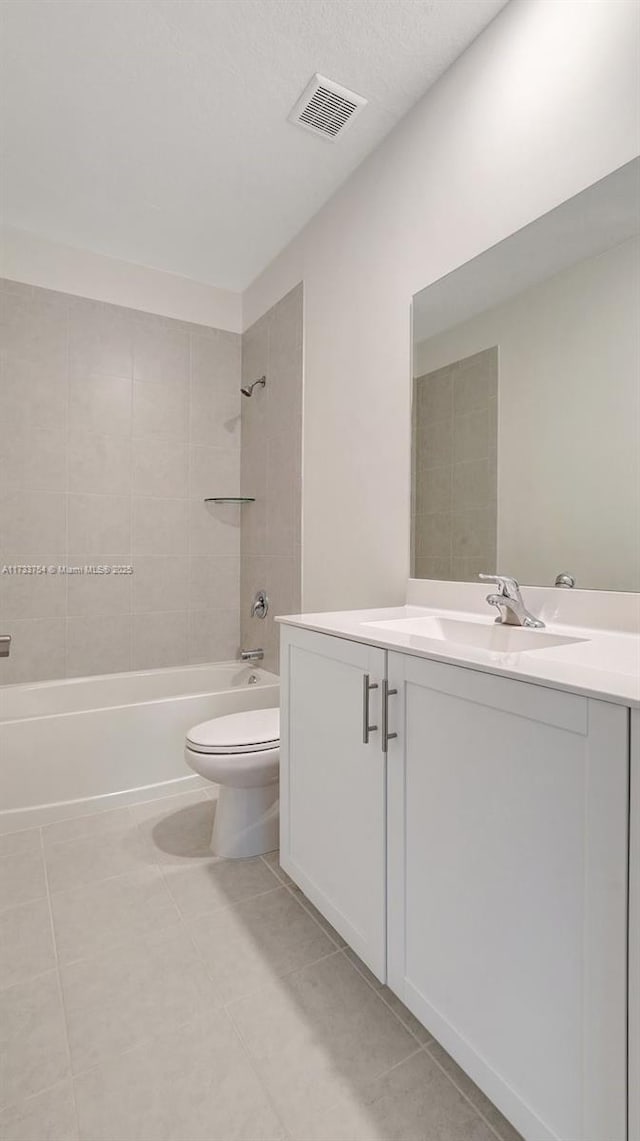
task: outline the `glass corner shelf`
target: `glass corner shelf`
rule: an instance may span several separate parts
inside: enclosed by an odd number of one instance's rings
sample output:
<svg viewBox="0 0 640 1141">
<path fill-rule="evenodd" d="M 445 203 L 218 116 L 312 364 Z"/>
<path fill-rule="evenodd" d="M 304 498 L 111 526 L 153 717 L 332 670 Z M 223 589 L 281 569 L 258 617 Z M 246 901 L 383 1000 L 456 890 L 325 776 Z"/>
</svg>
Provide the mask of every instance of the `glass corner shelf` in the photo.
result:
<svg viewBox="0 0 640 1141">
<path fill-rule="evenodd" d="M 233 496 L 229 497 L 208 497 L 204 499 L 205 503 L 211 502 L 219 504 L 242 504 L 255 502 L 255 497 L 237 496 Z"/>
</svg>

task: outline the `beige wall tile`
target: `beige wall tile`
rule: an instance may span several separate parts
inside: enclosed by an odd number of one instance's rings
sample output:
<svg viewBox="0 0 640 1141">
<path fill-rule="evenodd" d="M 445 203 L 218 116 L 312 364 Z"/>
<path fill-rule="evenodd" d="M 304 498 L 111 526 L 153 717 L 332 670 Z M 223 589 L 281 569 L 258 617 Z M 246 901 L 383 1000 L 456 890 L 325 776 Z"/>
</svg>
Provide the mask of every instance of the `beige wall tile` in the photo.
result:
<svg viewBox="0 0 640 1141">
<path fill-rule="evenodd" d="M 0 280 L 0 418 L 6 430 L 0 445 L 0 561 L 68 565 L 128 563 L 137 558 L 134 576 L 0 576 L 0 614 L 15 636 L 10 660 L 0 663 L 0 682 L 34 680 L 87 671 L 109 672 L 129 665 L 110 641 L 95 641 L 92 653 L 82 641 L 89 619 L 143 615 L 175 615 L 171 652 L 158 619 L 147 618 L 137 626 L 137 652 L 141 661 L 165 665 L 185 663 L 189 653 L 189 607 L 203 619 L 200 634 L 192 618 L 191 653 L 230 657 L 232 643 L 238 645 L 240 509 L 210 510 L 202 501 L 207 495 L 240 493 L 241 336 L 237 334 Z M 284 410 L 288 379 L 279 367 Z M 284 346 L 292 332 L 284 328 L 281 339 Z M 268 322 L 264 322 L 264 342 L 268 347 Z M 266 479 L 266 458 L 259 485 Z M 223 616 L 216 625 L 213 612 Z"/>
<path fill-rule="evenodd" d="M 191 380 L 197 384 L 212 385 L 221 396 L 237 398 L 241 366 L 241 338 L 239 334 L 217 331 L 212 336 L 210 332 L 206 335 L 191 334 Z"/>
<path fill-rule="evenodd" d="M 65 576 L 56 574 L 0 574 L 0 614 L 3 619 L 52 617 L 63 616 L 66 610 L 67 584 Z M 66 563 L 65 555 L 58 553 L 42 552 L 42 565 L 56 567 Z M 29 561 L 18 552 L 18 557 L 0 552 L 0 566 L 14 562 L 18 565 L 25 565 Z"/>
<path fill-rule="evenodd" d="M 0 442 L 0 486 L 5 492 L 11 490 L 62 492 L 66 491 L 66 439 L 63 431 L 38 428 L 8 430 L 3 426 Z"/>
<path fill-rule="evenodd" d="M 69 384 L 68 423 L 71 431 L 124 436 L 129 436 L 131 432 L 131 404 L 132 382 L 125 378 L 96 376 L 92 377 L 70 378 Z"/>
<path fill-rule="evenodd" d="M 240 600 L 240 556 L 222 557 L 208 557 L 192 557 L 189 561 L 189 610 L 207 610 L 224 609 L 239 610 Z"/>
<path fill-rule="evenodd" d="M 69 305 L 69 351 L 71 376 L 83 379 L 97 375 L 126 378 L 132 378 L 132 342 L 133 322 L 128 312 L 118 307 L 83 298 L 71 298 Z"/>
<path fill-rule="evenodd" d="M 178 611 L 185 607 L 189 589 L 189 559 L 185 556 L 135 556 L 133 561 L 134 573 L 131 579 L 132 599 L 132 608 L 135 613 L 170 611 Z"/>
<path fill-rule="evenodd" d="M 189 336 L 181 330 L 173 328 L 168 321 L 164 327 L 154 323 L 150 326 L 143 322 L 139 321 L 134 324 L 133 333 L 133 373 L 135 381 L 165 382 L 181 385 L 187 385 L 189 373 Z"/>
<path fill-rule="evenodd" d="M 244 384 L 266 373 L 268 385 L 242 404 L 242 455 L 241 486 L 243 494 L 256 496 L 256 502 L 242 509 L 241 635 L 243 647 L 263 647 L 265 668 L 278 669 L 279 632 L 274 623 L 275 614 L 300 612 L 301 467 L 303 290 L 301 284 L 288 294 L 242 336 L 242 375 Z M 252 597 L 258 588 L 265 588 L 271 600 L 270 612 L 264 621 L 251 618 L 249 610 Z"/>
<path fill-rule="evenodd" d="M 192 382 L 190 392 L 190 440 L 192 444 L 220 448 L 240 448 L 240 392 L 231 396 L 219 394 L 210 383 Z"/>
<path fill-rule="evenodd" d="M 156 382 L 150 381 L 136 381 L 133 386 L 133 437 L 153 435 L 165 437 L 180 441 L 186 441 L 188 430 L 188 387 L 164 380 Z"/>
<path fill-rule="evenodd" d="M 134 496 L 132 506 L 133 517 L 132 524 L 132 549 L 134 555 L 160 555 L 185 556 L 188 552 L 188 524 L 186 512 L 187 500 Z"/>
<path fill-rule="evenodd" d="M 131 551 L 131 502 L 129 496 L 117 495 L 71 494 L 68 497 L 68 546 L 70 551 L 78 552 L 82 551 L 91 556 L 107 551 L 124 556 Z"/>
<path fill-rule="evenodd" d="M 238 556 L 240 549 L 240 529 L 242 508 L 237 505 L 228 505 L 206 504 L 200 500 L 192 499 L 189 505 L 189 530 L 190 550 L 191 556 Z"/>
<path fill-rule="evenodd" d="M 133 495 L 176 498 L 186 498 L 188 489 L 188 455 L 186 445 L 158 437 L 144 437 L 136 440 L 133 452 L 133 478 L 132 487 Z"/>
<path fill-rule="evenodd" d="M 41 429 L 52 431 L 64 431 L 66 426 L 68 386 L 66 363 L 54 365 L 49 362 L 45 364 L 19 359 L 7 351 L 0 359 L 0 420 L 5 430 L 18 431 Z"/>
<path fill-rule="evenodd" d="M 30 562 L 38 563 L 43 562 L 43 552 L 64 549 L 66 544 L 67 504 L 65 494 L 48 492 L 15 491 L 0 494 L 0 532 L 4 554 L 8 562 L 16 563 L 18 554 Z"/>
<path fill-rule="evenodd" d="M 77 430 L 70 435 L 68 446 L 68 490 L 73 493 L 95 493 L 117 495 L 125 495 L 130 492 L 131 482 L 131 443 L 129 438 L 125 437 L 87 433 Z"/>
<path fill-rule="evenodd" d="M 131 609 L 132 576 L 125 574 L 91 574 L 66 574 L 67 592 L 67 612 L 68 616 L 108 615 L 127 614 Z M 116 556 L 102 554 L 98 555 L 76 554 L 69 555 L 68 566 L 75 568 L 83 568 L 90 565 L 109 567 L 121 565 L 129 565 L 129 555 L 126 564 L 122 564 L 122 560 Z"/>
<path fill-rule="evenodd" d="M 11 653 L 8 658 L 0 659 L 0 684 L 44 680 L 65 677 L 65 655 L 66 633 L 65 619 L 61 617 L 50 617 L 29 619 L 11 619 L 2 622 L 6 632 L 12 635 Z"/>
<path fill-rule="evenodd" d="M 67 629 L 66 672 L 67 676 L 87 676 L 96 674 L 125 671 L 131 669 L 131 620 L 128 614 L 90 615 L 67 617 Z"/>
<path fill-rule="evenodd" d="M 178 612 L 138 613 L 132 616 L 132 669 L 152 669 L 188 663 L 187 643 L 188 637 L 188 614 L 186 609 Z"/>
<path fill-rule="evenodd" d="M 237 448 L 229 449 L 191 446 L 189 450 L 189 497 L 202 499 L 213 496 L 235 496 L 240 494 L 240 452 Z"/>
<path fill-rule="evenodd" d="M 238 609 L 230 611 L 217 609 L 204 611 L 190 610 L 189 615 L 188 652 L 188 660 L 192 663 L 231 660 L 238 658 L 240 646 L 240 617 Z"/>
</svg>

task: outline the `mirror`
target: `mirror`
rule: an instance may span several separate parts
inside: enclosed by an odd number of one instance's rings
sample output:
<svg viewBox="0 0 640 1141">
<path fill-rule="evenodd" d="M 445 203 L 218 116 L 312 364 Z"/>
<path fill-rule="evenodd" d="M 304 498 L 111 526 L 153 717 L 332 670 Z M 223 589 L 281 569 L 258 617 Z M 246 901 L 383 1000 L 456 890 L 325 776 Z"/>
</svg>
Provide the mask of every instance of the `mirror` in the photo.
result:
<svg viewBox="0 0 640 1141">
<path fill-rule="evenodd" d="M 413 342 L 411 576 L 476 582 L 478 572 L 509 574 L 530 585 L 553 586 L 559 574 L 569 575 L 577 588 L 639 591 L 640 579 L 640 160 L 636 160 L 417 294 L 413 300 Z"/>
</svg>

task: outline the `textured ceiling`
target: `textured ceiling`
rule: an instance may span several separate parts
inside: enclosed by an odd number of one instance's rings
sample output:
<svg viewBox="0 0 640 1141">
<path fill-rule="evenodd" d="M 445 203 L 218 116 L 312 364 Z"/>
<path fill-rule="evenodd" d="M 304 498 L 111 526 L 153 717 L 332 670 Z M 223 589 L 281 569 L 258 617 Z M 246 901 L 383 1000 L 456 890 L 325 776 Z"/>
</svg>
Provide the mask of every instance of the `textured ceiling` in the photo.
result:
<svg viewBox="0 0 640 1141">
<path fill-rule="evenodd" d="M 2 215 L 5 223 L 66 243 L 236 290 L 244 288 L 302 227 L 373 148 L 505 4 L 507 0 L 10 0 L 3 2 L 0 95 L 3 123 Z M 316 70 L 365 96 L 370 104 L 340 140 L 330 144 L 288 123 L 287 114 Z"/>
</svg>

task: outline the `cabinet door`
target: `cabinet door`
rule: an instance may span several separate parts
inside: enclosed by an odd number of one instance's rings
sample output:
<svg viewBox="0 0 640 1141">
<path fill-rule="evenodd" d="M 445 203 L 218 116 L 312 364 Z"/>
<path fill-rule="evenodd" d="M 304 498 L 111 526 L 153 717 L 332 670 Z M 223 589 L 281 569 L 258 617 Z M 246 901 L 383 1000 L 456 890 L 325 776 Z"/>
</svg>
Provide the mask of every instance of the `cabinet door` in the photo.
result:
<svg viewBox="0 0 640 1141">
<path fill-rule="evenodd" d="M 385 651 L 313 632 L 283 626 L 281 652 L 281 862 L 288 874 L 380 979 L 386 979 L 386 894 L 385 757 L 381 749 L 380 716 L 380 684 L 385 672 Z M 369 691 L 369 724 L 377 726 L 363 742 L 364 678 L 368 674 L 377 688 Z"/>
<path fill-rule="evenodd" d="M 628 796 L 628 711 L 621 707 L 549 689 L 394 653 L 389 655 L 389 685 L 399 690 L 389 719 L 399 738 L 390 742 L 388 758 L 389 912 L 389 984 L 528 1141 L 622 1141 L 626 1136 L 626 943 Z"/>
</svg>

